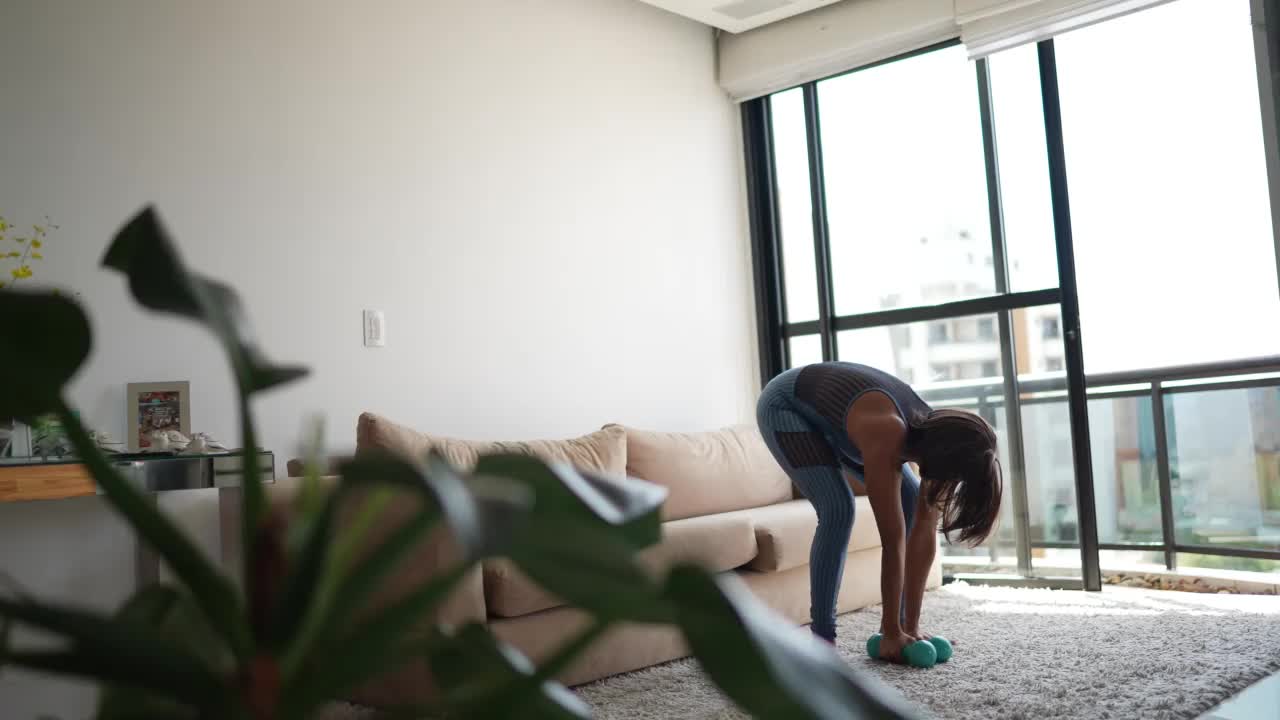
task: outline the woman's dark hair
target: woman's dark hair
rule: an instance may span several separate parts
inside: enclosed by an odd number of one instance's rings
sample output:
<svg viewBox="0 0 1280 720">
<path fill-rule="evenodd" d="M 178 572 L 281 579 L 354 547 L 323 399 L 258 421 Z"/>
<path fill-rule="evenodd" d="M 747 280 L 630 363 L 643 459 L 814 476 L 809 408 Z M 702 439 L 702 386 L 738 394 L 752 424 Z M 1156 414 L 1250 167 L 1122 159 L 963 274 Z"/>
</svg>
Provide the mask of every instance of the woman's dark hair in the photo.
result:
<svg viewBox="0 0 1280 720">
<path fill-rule="evenodd" d="M 938 409 L 911 424 L 915 437 L 912 449 L 925 481 L 922 488 L 928 503 L 942 512 L 941 530 L 950 541 L 952 532 L 958 533 L 958 542 L 979 545 L 991 532 L 999 513 L 1002 495 L 1002 472 L 997 449 L 997 438 L 991 426 L 981 417 L 968 411 L 952 409 Z"/>
</svg>

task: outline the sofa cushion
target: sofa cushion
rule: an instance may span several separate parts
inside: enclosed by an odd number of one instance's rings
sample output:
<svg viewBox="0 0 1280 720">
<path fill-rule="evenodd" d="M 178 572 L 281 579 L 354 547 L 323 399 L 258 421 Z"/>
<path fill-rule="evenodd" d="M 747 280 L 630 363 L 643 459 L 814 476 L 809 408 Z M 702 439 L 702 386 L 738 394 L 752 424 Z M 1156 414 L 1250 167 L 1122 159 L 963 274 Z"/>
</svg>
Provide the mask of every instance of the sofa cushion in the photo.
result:
<svg viewBox="0 0 1280 720">
<path fill-rule="evenodd" d="M 564 462 L 578 468 L 619 476 L 626 473 L 626 433 L 622 428 L 610 427 L 575 439 L 496 442 L 492 441 L 475 441 L 444 437 L 416 431 L 367 411 L 359 417 L 357 431 L 357 452 L 372 449 L 386 450 L 411 458 L 424 458 L 430 449 L 437 451 L 454 466 L 464 469 L 473 468 L 481 454 L 502 453 L 532 455 L 548 462 Z"/>
<path fill-rule="evenodd" d="M 492 558 L 483 561 L 483 586 L 486 608 L 490 616 L 503 617 L 516 617 L 563 605 L 562 601 L 530 579 L 511 561 L 505 558 Z"/>
<path fill-rule="evenodd" d="M 665 522 L 662 527 L 663 537 L 660 543 L 637 554 L 640 564 L 658 575 L 676 563 L 694 563 L 715 572 L 725 571 L 744 566 L 757 555 L 757 544 L 751 517 L 744 513 L 729 513 Z M 560 606 L 563 602 L 528 578 L 511 561 L 504 559 L 491 559 L 483 562 L 485 600 L 488 613 L 498 617 L 517 617 Z"/>
<path fill-rule="evenodd" d="M 757 554 L 757 542 L 751 515 L 736 512 L 695 517 L 665 522 L 662 526 L 663 537 L 660 543 L 639 553 L 640 564 L 656 573 L 663 573 L 673 565 L 691 563 L 715 572 L 727 571 L 747 565 Z"/>
<path fill-rule="evenodd" d="M 666 486 L 670 494 L 663 508 L 664 520 L 673 520 L 757 507 L 787 500 L 792 497 L 792 484 L 766 447 L 757 429 L 752 426 L 736 426 L 717 431 L 687 434 L 655 432 L 626 428 L 628 475 Z"/>
<path fill-rule="evenodd" d="M 758 551 L 756 556 L 748 566 L 752 570 L 774 572 L 786 570 L 808 564 L 811 546 L 817 525 L 817 515 L 808 500 L 795 500 L 747 511 L 754 525 Z M 868 497 L 855 497 L 855 520 L 848 549 L 850 553 L 881 546 L 878 530 Z"/>
</svg>

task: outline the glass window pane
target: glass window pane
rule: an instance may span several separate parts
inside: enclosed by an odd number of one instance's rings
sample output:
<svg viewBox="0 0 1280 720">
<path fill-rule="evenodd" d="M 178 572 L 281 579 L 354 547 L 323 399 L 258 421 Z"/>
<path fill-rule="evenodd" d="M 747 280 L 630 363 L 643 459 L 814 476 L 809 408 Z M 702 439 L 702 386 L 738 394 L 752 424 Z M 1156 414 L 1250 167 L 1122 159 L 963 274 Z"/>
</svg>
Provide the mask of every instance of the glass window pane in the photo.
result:
<svg viewBox="0 0 1280 720">
<path fill-rule="evenodd" d="M 807 335 L 788 338 L 791 368 L 822 362 L 823 359 L 820 335 Z"/>
<path fill-rule="evenodd" d="M 974 66 L 959 46 L 932 52 L 820 82 L 818 88 L 836 314 L 846 315 L 895 307 L 927 305 L 994 293 L 994 284 L 982 138 Z"/>
<path fill-rule="evenodd" d="M 1090 440 L 1100 542 L 1161 542 L 1162 534 L 1154 427 L 1150 402 L 1148 397 L 1089 399 Z M 1079 531 L 1069 413 L 1066 401 L 1054 396 L 1038 397 L 1023 397 L 1024 440 L 1032 540 L 1079 543 Z"/>
<path fill-rule="evenodd" d="M 1027 496 L 1032 542 L 1043 541 L 1079 543 L 1079 535 L 1074 466 L 1068 407 L 1064 400 L 1043 400 L 1032 398 L 1022 398 L 1022 416 L 1028 492 Z"/>
<path fill-rule="evenodd" d="M 1089 373 L 1215 361 L 1280 353 L 1280 311 L 1249 0 L 1182 0 L 1063 35 L 1056 44 L 1086 364 Z M 1188 38 L 1194 38 L 1194 52 L 1188 51 Z"/>
<path fill-rule="evenodd" d="M 812 205 L 807 138 L 802 90 L 798 88 L 771 96 L 772 131 L 781 245 L 786 312 L 788 322 L 802 322 L 818 319 L 818 295 L 812 219 Z"/>
<path fill-rule="evenodd" d="M 1052 374 L 1061 374 L 1065 372 L 1065 350 L 1062 333 L 1061 310 L 1060 305 L 1050 305 L 1012 310 L 1016 356 L 1019 377 Z"/>
<path fill-rule="evenodd" d="M 1033 43 L 993 55 L 988 59 L 992 88 L 993 120 L 995 132 L 1011 290 L 1016 292 L 1058 287 L 1055 238 L 1037 50 Z"/>
<path fill-rule="evenodd" d="M 1129 543 L 1162 542 L 1162 525 L 1153 415 L 1150 396 L 1136 397 L 1091 399 L 1088 404 L 1096 506 L 1100 541 L 1106 543 Z"/>
<path fill-rule="evenodd" d="M 1255 388 L 1178 393 L 1166 397 L 1166 425 L 1169 448 L 1175 526 L 1178 543 L 1186 544 L 1280 550 L 1280 387 Z"/>
</svg>

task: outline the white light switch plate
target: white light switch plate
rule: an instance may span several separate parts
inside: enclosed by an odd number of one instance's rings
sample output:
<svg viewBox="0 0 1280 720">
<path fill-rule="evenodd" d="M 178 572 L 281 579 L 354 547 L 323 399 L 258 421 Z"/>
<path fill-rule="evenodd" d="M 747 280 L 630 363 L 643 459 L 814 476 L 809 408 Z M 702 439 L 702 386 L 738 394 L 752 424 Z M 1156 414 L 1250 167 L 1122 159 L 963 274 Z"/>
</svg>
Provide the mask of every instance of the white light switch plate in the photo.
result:
<svg viewBox="0 0 1280 720">
<path fill-rule="evenodd" d="M 384 313 L 380 311 L 365 310 L 363 316 L 364 320 L 363 325 L 364 330 L 363 335 L 365 347 L 383 347 L 386 343 L 386 333 Z"/>
</svg>

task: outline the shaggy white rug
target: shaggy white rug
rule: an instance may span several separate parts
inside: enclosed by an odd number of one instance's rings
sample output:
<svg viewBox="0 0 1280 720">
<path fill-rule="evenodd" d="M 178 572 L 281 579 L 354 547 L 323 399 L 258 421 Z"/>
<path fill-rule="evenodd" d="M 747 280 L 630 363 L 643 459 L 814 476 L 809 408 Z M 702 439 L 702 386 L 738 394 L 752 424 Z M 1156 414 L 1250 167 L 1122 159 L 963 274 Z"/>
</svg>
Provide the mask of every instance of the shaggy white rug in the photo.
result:
<svg viewBox="0 0 1280 720">
<path fill-rule="evenodd" d="M 924 612 L 924 629 L 952 640 L 956 655 L 950 662 L 925 671 L 871 660 L 865 654 L 865 639 L 879 624 L 878 606 L 840 617 L 838 651 L 858 671 L 876 674 L 920 707 L 924 716 L 956 720 L 1086 718 L 1091 720 L 1194 719 L 1255 681 L 1280 668 L 1280 597 L 1200 594 L 1108 587 L 1101 593 L 986 587 L 956 583 L 927 594 Z M 723 697 L 692 660 L 686 659 L 606 679 L 577 689 L 593 707 L 597 720 L 736 720 L 747 717 Z M 334 706 L 323 720 L 364 720 L 377 714 L 347 706 Z"/>
<path fill-rule="evenodd" d="M 927 594 L 923 616 L 924 630 L 947 637 L 956 646 L 954 659 L 926 671 L 869 660 L 864 641 L 880 624 L 878 606 L 840 617 L 838 651 L 857 671 L 875 673 L 920 707 L 924 716 L 952 719 L 1008 719 L 1087 718 L 1098 720 L 1145 718 L 1193 719 L 1280 666 L 1280 598 L 1273 596 L 1215 595 L 1114 588 L 1095 593 L 972 586 L 959 582 Z M 702 674 L 694 660 L 681 660 L 578 688 L 600 720 L 733 719 L 744 718 Z"/>
</svg>

